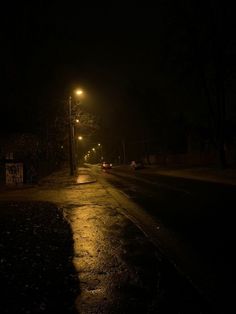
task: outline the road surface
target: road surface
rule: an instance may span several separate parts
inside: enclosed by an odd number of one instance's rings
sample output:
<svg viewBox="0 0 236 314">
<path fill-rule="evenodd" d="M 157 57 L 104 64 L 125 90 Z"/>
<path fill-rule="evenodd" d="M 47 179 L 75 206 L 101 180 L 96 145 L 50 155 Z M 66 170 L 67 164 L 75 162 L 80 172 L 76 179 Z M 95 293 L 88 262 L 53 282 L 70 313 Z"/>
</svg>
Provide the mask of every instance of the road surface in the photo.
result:
<svg viewBox="0 0 236 314">
<path fill-rule="evenodd" d="M 234 212 L 236 192 L 236 186 L 190 179 L 165 176 L 153 173 L 149 170 L 132 171 L 121 167 L 117 167 L 105 172 L 95 167 L 91 167 L 100 179 L 118 189 L 139 206 L 139 210 L 127 212 L 126 213 L 150 238 L 163 252 L 175 266 L 178 270 L 182 272 L 202 294 L 206 296 L 215 307 L 224 308 L 232 302 L 234 258 Z"/>
</svg>

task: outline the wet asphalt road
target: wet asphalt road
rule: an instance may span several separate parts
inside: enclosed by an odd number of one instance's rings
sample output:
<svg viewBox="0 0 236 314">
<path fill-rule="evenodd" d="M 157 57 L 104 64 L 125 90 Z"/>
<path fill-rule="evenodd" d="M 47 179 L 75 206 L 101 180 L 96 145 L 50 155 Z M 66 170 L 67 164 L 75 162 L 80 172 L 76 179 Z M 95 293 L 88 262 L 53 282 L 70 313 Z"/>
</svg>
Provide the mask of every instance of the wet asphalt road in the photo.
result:
<svg viewBox="0 0 236 314">
<path fill-rule="evenodd" d="M 75 181 L 62 172 L 45 180 L 42 184 L 24 189 L 10 190 L 0 194 L 0 212 L 1 216 L 0 241 L 1 262 L 0 266 L 1 284 L 1 313 L 50 313 L 54 312 L 67 313 L 124 313 L 134 313 L 209 314 L 214 313 L 206 299 L 193 287 L 182 273 L 177 272 L 175 267 L 137 226 L 128 219 L 125 213 L 127 209 L 126 197 L 119 197 L 118 203 L 114 198 L 112 192 L 116 193 L 116 189 L 110 189 L 108 184 L 103 181 L 91 184 L 77 185 Z M 80 172 L 82 178 L 86 173 L 86 169 Z M 131 204 L 135 211 L 139 211 L 135 204 Z"/>
<path fill-rule="evenodd" d="M 177 266 L 182 271 L 186 273 L 201 292 L 207 296 L 215 307 L 224 313 L 226 305 L 228 308 L 232 304 L 234 283 L 233 276 L 235 258 L 234 255 L 234 213 L 236 194 L 236 187 L 232 185 L 228 185 L 174 177 L 163 176 L 142 171 L 126 171 L 115 168 L 110 171 L 102 173 L 103 178 L 122 191 L 131 199 L 138 204 L 160 225 L 171 231 L 175 241 L 158 242 L 158 245 L 163 245 L 163 249 Z M 154 238 L 159 236 L 155 226 L 149 229 L 145 227 L 142 220 L 140 223 L 149 235 Z M 176 245 L 182 248 L 176 251 Z"/>
</svg>

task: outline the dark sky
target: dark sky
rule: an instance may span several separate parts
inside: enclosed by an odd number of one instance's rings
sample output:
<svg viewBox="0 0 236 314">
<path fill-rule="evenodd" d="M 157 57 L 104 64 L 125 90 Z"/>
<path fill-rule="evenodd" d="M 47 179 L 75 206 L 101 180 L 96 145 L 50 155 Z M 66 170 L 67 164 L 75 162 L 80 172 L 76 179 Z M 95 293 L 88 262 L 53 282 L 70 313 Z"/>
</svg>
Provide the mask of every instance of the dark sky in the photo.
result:
<svg viewBox="0 0 236 314">
<path fill-rule="evenodd" d="M 81 86 L 86 90 L 87 98 L 87 103 L 92 105 L 95 111 L 111 113 L 124 102 L 123 97 L 123 91 L 129 81 L 145 75 L 142 66 L 149 63 L 148 57 L 152 57 L 153 52 L 147 44 L 156 36 L 156 31 L 151 25 L 147 25 L 147 16 L 143 16 L 141 10 L 126 12 L 122 9 L 112 8 L 103 9 L 60 5 L 58 6 L 28 4 L 22 6 L 6 9 L 1 31 L 2 35 L 1 70 L 2 89 L 1 112 L 2 121 L 14 124 L 14 128 L 29 127 L 34 124 L 34 115 L 43 110 L 50 102 L 66 99 L 74 87 Z M 152 12 L 147 10 L 146 15 Z"/>
<path fill-rule="evenodd" d="M 196 111 L 191 109 L 197 104 L 199 118 L 204 114 L 204 105 L 199 101 L 202 96 L 195 74 L 198 62 L 193 60 L 197 54 L 191 41 L 193 27 L 201 47 L 200 62 L 210 59 L 207 35 L 211 33 L 211 26 L 212 1 L 206 2 L 202 6 L 196 1 L 180 1 L 178 5 L 173 1 L 158 1 L 154 7 L 137 6 L 128 8 L 120 4 L 105 8 L 66 3 L 54 5 L 42 2 L 26 4 L 9 3 L 2 13 L 1 36 L 1 130 L 10 131 L 18 130 L 35 131 L 48 110 L 60 105 L 67 100 L 74 87 L 81 86 L 87 93 L 83 101 L 89 110 L 101 116 L 106 127 L 123 128 L 125 124 L 130 126 L 130 118 L 133 118 L 132 125 L 139 127 L 146 116 L 153 117 L 155 112 L 157 121 L 168 115 L 185 112 L 196 117 Z"/>
</svg>

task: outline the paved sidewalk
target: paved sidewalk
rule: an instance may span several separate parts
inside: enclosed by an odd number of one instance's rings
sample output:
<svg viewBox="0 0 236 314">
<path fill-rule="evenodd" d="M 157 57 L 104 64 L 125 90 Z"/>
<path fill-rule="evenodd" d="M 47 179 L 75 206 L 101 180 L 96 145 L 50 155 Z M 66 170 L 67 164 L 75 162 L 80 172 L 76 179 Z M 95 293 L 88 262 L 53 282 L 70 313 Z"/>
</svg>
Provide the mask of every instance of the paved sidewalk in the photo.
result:
<svg viewBox="0 0 236 314">
<path fill-rule="evenodd" d="M 97 313 L 111 314 L 130 313 L 180 313 L 190 314 L 209 313 L 207 304 L 189 284 L 183 276 L 177 273 L 175 269 L 141 231 L 126 217 L 122 213 L 125 209 L 113 197 L 104 185 L 99 182 L 90 174 L 89 169 L 80 168 L 77 176 L 69 176 L 67 170 L 60 171 L 40 181 L 38 185 L 24 189 L 6 190 L 0 193 L 0 204 L 17 204 L 21 206 L 22 202 L 34 202 L 36 207 L 39 201 L 40 212 L 45 212 L 45 216 L 37 216 L 42 222 L 37 220 L 38 232 L 42 232 L 40 226 L 51 229 L 51 216 L 48 220 L 48 209 L 42 204 L 55 204 L 71 227 L 74 245 L 73 267 L 77 275 L 80 292 L 75 301 L 76 307 L 80 314 Z M 21 263 L 27 263 L 28 257 L 26 253 L 23 260 L 18 261 L 17 267 L 21 267 Z M 17 237 L 18 228 L 14 230 L 6 230 Z M 21 238 L 24 243 L 24 229 L 20 228 Z M 54 231 L 54 236 L 57 237 L 57 232 L 61 235 L 60 229 Z M 49 246 L 52 239 L 48 238 Z M 50 265 L 45 265 L 50 269 Z"/>
<path fill-rule="evenodd" d="M 69 170 L 66 168 L 59 171 L 55 172 L 39 181 L 39 185 L 51 184 L 52 185 L 56 184 L 57 185 L 62 185 L 60 186 L 71 184 L 69 185 L 87 184 L 96 182 L 96 179 L 87 168 L 83 167 L 80 167 L 76 174 L 72 175 L 69 174 Z"/>
<path fill-rule="evenodd" d="M 223 183 L 227 184 L 236 185 L 236 169 L 226 169 L 222 170 L 211 168 L 203 168 L 197 167 L 195 168 L 173 169 L 160 169 L 154 168 L 153 170 L 157 173 L 164 175 L 180 177 L 206 181 Z"/>
</svg>

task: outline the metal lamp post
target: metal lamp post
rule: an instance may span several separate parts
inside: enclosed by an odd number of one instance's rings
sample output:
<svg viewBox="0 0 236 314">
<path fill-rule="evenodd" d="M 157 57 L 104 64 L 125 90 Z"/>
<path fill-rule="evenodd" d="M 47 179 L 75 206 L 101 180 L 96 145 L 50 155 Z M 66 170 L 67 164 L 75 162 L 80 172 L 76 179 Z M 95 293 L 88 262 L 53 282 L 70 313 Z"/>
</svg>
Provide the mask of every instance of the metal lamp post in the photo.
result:
<svg viewBox="0 0 236 314">
<path fill-rule="evenodd" d="M 76 168 L 75 159 L 75 134 L 74 125 L 72 119 L 72 96 L 69 96 L 68 114 L 69 118 L 69 157 L 70 171 L 70 175 L 74 175 L 75 173 Z M 78 95 L 80 95 L 84 92 L 81 90 L 77 90 L 74 92 Z"/>
<path fill-rule="evenodd" d="M 72 120 L 72 98 L 73 97 L 69 96 L 69 113 L 68 111 L 69 119 L 69 157 L 70 171 L 70 175 L 74 175 L 74 152 L 73 154 L 74 148 L 73 146 L 74 142 L 74 134 Z"/>
</svg>

